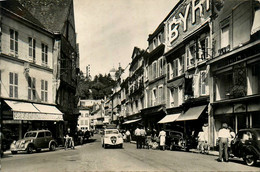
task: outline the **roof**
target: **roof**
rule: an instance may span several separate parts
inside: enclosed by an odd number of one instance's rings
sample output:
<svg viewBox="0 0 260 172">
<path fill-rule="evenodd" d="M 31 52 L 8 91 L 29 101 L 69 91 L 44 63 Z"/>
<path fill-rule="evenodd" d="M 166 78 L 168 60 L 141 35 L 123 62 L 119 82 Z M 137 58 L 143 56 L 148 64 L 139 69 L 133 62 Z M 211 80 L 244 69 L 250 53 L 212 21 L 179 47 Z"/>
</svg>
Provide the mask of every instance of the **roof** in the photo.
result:
<svg viewBox="0 0 260 172">
<path fill-rule="evenodd" d="M 38 20 L 25 8 L 16 0 L 10 0 L 6 1 L 1 1 L 0 3 L 2 8 L 3 8 L 23 18 L 28 21 L 41 27 L 44 28 L 44 27 L 39 20 Z"/>
<path fill-rule="evenodd" d="M 43 24 L 49 31 L 56 32 L 61 32 L 63 28 L 68 16 L 69 10 L 73 2 L 72 0 L 19 0 L 19 1 L 25 8 L 29 10 L 31 14 Z"/>
</svg>

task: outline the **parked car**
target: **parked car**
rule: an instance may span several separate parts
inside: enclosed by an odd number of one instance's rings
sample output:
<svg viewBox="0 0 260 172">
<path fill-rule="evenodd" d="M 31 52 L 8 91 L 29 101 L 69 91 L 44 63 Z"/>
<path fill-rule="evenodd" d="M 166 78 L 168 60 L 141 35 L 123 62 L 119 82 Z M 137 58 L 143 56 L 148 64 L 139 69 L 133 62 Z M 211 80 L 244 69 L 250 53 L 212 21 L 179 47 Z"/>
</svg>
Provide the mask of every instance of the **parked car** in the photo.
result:
<svg viewBox="0 0 260 172">
<path fill-rule="evenodd" d="M 185 136 L 184 133 L 178 131 L 170 130 L 166 130 L 166 146 L 171 150 L 183 150 L 188 151 L 192 148 L 195 148 L 197 144 L 196 142 L 197 142 L 195 138 L 193 138 L 190 136 Z"/>
<path fill-rule="evenodd" d="M 237 134 L 234 140 L 232 141 L 231 146 L 231 150 L 233 155 L 240 158 L 244 158 L 243 159 L 247 165 L 251 166 L 255 164 L 260 158 L 260 128 L 252 128 L 248 129 L 241 129 Z"/>
<path fill-rule="evenodd" d="M 16 154 L 19 151 L 27 151 L 27 153 L 32 153 L 34 149 L 35 150 L 38 152 L 42 150 L 40 149 L 48 148 L 52 151 L 55 151 L 57 144 L 57 143 L 53 138 L 51 132 L 48 130 L 36 130 L 34 131 L 30 131 L 26 133 L 25 132 L 24 138 L 17 141 L 15 141 L 11 144 L 10 149 L 12 153 L 12 154 Z"/>
<path fill-rule="evenodd" d="M 123 148 L 123 139 L 122 135 L 119 131 L 118 129 L 104 129 L 104 130 L 101 135 L 101 139 L 102 147 L 107 148 L 109 146 L 117 146 L 121 148 Z"/>
</svg>

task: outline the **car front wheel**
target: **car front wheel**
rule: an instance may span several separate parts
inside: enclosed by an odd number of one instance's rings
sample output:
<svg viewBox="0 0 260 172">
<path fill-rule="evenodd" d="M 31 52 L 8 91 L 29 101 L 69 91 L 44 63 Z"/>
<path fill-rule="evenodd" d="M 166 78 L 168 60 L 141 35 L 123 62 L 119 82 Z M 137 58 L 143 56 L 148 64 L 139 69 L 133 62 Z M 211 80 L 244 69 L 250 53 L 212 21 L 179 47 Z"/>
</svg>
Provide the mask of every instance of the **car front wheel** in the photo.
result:
<svg viewBox="0 0 260 172">
<path fill-rule="evenodd" d="M 250 166 L 254 165 L 255 164 L 257 160 L 255 156 L 252 154 L 247 154 L 247 156 L 246 154 L 244 158 L 243 158 L 246 164 Z"/>
<path fill-rule="evenodd" d="M 52 143 L 50 146 L 50 151 L 55 151 L 56 150 L 56 146 L 55 143 Z"/>
<path fill-rule="evenodd" d="M 30 144 L 27 148 L 27 153 L 30 154 L 33 152 L 33 146 L 31 145 Z"/>
</svg>

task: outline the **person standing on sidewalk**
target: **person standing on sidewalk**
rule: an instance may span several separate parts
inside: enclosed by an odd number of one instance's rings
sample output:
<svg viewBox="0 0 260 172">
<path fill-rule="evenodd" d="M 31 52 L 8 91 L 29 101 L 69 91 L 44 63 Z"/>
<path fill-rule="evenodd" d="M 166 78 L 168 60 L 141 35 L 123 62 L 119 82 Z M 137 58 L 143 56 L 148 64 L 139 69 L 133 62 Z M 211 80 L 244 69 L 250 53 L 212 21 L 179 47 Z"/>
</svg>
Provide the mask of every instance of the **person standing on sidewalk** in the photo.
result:
<svg viewBox="0 0 260 172">
<path fill-rule="evenodd" d="M 141 142 L 140 146 L 142 149 L 145 145 L 146 133 L 146 132 L 143 126 L 140 131 L 141 137 Z"/>
<path fill-rule="evenodd" d="M 166 136 L 166 132 L 162 129 L 160 132 L 158 137 L 160 138 L 160 147 L 161 145 L 163 152 L 165 150 L 165 146 Z"/>
<path fill-rule="evenodd" d="M 222 159 L 223 159 L 223 153 L 224 155 L 224 160 L 226 162 L 228 162 L 229 157 L 228 156 L 228 140 L 231 136 L 230 137 L 230 132 L 228 128 L 228 125 L 225 123 L 223 123 L 221 128 L 218 133 L 219 141 L 218 139 L 219 143 L 219 156 L 218 161 L 220 162 L 224 161 Z"/>
<path fill-rule="evenodd" d="M 137 149 L 142 148 L 140 147 L 140 143 L 141 139 L 140 141 L 141 135 L 141 133 L 139 127 L 137 127 L 135 131 L 136 141 L 136 145 Z"/>
<path fill-rule="evenodd" d="M 127 130 L 125 134 L 126 134 L 127 140 L 127 142 L 130 142 L 130 136 L 131 134 L 129 130 Z"/>
</svg>

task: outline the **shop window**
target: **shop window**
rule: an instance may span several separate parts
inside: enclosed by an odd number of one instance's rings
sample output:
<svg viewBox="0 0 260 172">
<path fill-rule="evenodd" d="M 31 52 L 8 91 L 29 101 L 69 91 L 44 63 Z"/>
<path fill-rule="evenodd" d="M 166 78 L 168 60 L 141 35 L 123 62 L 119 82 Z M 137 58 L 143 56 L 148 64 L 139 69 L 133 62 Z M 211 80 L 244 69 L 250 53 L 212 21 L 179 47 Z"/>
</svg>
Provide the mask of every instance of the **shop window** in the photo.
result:
<svg viewBox="0 0 260 172">
<path fill-rule="evenodd" d="M 36 40 L 31 37 L 28 38 L 29 44 L 29 59 L 33 61 L 35 61 L 36 57 Z"/>
<path fill-rule="evenodd" d="M 19 74 L 10 72 L 9 75 L 9 97 L 19 98 L 18 97 L 18 75 Z"/>
<path fill-rule="evenodd" d="M 36 80 L 33 76 L 33 78 L 29 76 L 28 79 L 28 99 L 31 100 L 36 100 Z"/>
<path fill-rule="evenodd" d="M 12 29 L 10 29 L 10 49 L 11 53 L 15 53 L 15 56 L 18 56 L 18 32 Z"/>
</svg>

